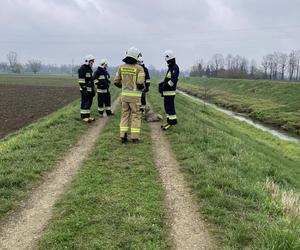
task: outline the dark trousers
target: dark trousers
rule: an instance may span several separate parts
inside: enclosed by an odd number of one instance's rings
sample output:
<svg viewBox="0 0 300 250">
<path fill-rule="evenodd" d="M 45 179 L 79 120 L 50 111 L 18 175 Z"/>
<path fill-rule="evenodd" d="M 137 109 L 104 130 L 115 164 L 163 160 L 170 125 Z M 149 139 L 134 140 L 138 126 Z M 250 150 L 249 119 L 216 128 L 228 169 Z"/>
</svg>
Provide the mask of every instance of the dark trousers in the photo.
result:
<svg viewBox="0 0 300 250">
<path fill-rule="evenodd" d="M 89 118 L 90 116 L 91 111 L 90 110 L 91 106 L 92 106 L 94 94 L 92 92 L 82 91 L 81 92 L 81 109 L 80 114 L 81 112 L 81 118 Z"/>
<path fill-rule="evenodd" d="M 141 107 L 144 108 L 146 107 L 146 93 L 144 92 L 142 92 L 141 101 Z"/>
<path fill-rule="evenodd" d="M 177 124 L 177 118 L 175 108 L 175 96 L 164 96 L 164 105 L 165 111 L 167 115 L 167 120 L 168 124 L 173 125 Z"/>
<path fill-rule="evenodd" d="M 100 114 L 103 114 L 105 110 L 107 115 L 111 115 L 111 96 L 109 91 L 107 89 L 107 93 L 97 93 L 98 95 L 98 110 Z"/>
</svg>

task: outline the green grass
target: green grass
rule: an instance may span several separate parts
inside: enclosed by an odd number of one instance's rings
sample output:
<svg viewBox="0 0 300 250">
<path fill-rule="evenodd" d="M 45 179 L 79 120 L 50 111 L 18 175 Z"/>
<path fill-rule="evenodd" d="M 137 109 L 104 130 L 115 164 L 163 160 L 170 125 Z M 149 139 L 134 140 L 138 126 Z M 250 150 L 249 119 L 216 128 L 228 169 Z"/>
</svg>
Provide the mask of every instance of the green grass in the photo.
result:
<svg viewBox="0 0 300 250">
<path fill-rule="evenodd" d="M 300 219 L 286 212 L 279 200 L 274 200 L 263 186 L 268 176 L 284 190 L 293 190 L 300 193 L 300 145 L 282 141 L 267 133 L 259 130 L 247 124 L 233 119 L 220 112 L 214 110 L 188 98 L 178 94 L 176 98 L 177 112 L 179 123 L 175 128 L 166 132 L 182 169 L 187 173 L 187 177 L 193 191 L 201 201 L 199 208 L 215 229 L 215 233 L 218 237 L 223 249 L 300 249 Z M 163 114 L 162 99 L 152 91 L 150 98 L 153 105 L 156 110 Z"/>
<path fill-rule="evenodd" d="M 65 75 L 23 75 L 13 74 L 15 75 L 7 74 L 0 74 L 0 84 L 4 84 L 25 85 L 42 86 L 73 87 L 77 87 L 78 89 L 77 77 L 73 77 Z"/>
<path fill-rule="evenodd" d="M 0 140 L 0 219 L 10 211 L 17 208 L 22 200 L 27 196 L 26 191 L 39 182 L 43 177 L 44 173 L 53 168 L 56 162 L 61 159 L 67 150 L 78 140 L 80 135 L 90 126 L 81 122 L 79 118 L 79 101 L 76 101 L 56 112 L 51 114 L 24 128 Z M 97 104 L 95 102 L 93 106 L 95 114 Z M 114 90 L 114 94 L 113 99 L 117 98 Z"/>
<path fill-rule="evenodd" d="M 246 114 L 252 118 L 262 122 L 277 126 L 296 134 L 300 135 L 300 84 L 296 82 L 286 82 L 263 80 L 247 80 L 225 79 L 217 79 L 192 77 L 190 78 L 186 78 L 181 81 L 180 88 L 192 94 L 208 100 L 218 105 Z"/>
<path fill-rule="evenodd" d="M 109 122 L 100 137 L 93 151 L 83 165 L 80 172 L 69 189 L 55 206 L 54 217 L 39 244 L 39 249 L 138 249 L 168 249 L 166 230 L 164 223 L 163 200 L 164 199 L 158 175 L 153 161 L 148 126 L 142 126 L 142 135 L 143 143 L 137 145 L 131 144 L 121 145 L 119 141 L 119 130 L 118 126 L 120 117 L 118 113 Z"/>
</svg>

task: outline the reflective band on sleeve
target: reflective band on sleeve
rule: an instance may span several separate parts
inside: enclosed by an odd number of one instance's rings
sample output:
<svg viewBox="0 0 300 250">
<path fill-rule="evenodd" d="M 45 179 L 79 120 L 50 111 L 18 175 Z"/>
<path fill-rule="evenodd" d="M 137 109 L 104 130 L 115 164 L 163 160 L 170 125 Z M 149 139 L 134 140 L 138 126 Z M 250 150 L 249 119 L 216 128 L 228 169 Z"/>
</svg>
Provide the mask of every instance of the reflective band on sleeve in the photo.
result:
<svg viewBox="0 0 300 250">
<path fill-rule="evenodd" d="M 140 133 L 141 129 L 140 131 L 140 128 L 131 128 L 131 133 Z"/>
<path fill-rule="evenodd" d="M 176 95 L 176 91 L 163 91 L 163 96 L 175 96 Z"/>
<path fill-rule="evenodd" d="M 92 76 L 91 73 L 86 73 L 85 77 L 91 77 Z"/>
<path fill-rule="evenodd" d="M 78 78 L 78 83 L 85 83 L 85 79 L 80 78 L 79 80 Z"/>
<path fill-rule="evenodd" d="M 142 92 L 138 91 L 123 90 L 122 92 L 122 96 L 138 97 L 141 97 L 142 96 Z"/>
<path fill-rule="evenodd" d="M 169 120 L 176 120 L 177 118 L 177 116 L 175 115 L 170 115 L 168 116 Z"/>
<path fill-rule="evenodd" d="M 83 109 L 79 112 L 82 114 L 90 114 L 90 110 L 83 110 Z"/>
<path fill-rule="evenodd" d="M 124 126 L 120 126 L 120 132 L 128 132 L 129 128 L 129 127 Z"/>
<path fill-rule="evenodd" d="M 106 89 L 97 89 L 97 92 L 100 93 L 107 93 L 109 91 Z"/>
<path fill-rule="evenodd" d="M 148 79 L 147 78 L 146 83 L 150 83 L 152 82 Z"/>
<path fill-rule="evenodd" d="M 98 79 L 95 79 L 94 82 L 94 84 L 97 84 L 99 82 Z"/>
<path fill-rule="evenodd" d="M 170 80 L 169 79 L 168 84 L 170 87 L 174 86 L 174 83 Z"/>
<path fill-rule="evenodd" d="M 98 79 L 101 80 L 101 79 L 105 79 L 105 76 L 104 75 L 100 75 Z"/>
<path fill-rule="evenodd" d="M 169 73 L 165 76 L 168 78 L 171 78 L 171 72 L 167 72 Z"/>
</svg>

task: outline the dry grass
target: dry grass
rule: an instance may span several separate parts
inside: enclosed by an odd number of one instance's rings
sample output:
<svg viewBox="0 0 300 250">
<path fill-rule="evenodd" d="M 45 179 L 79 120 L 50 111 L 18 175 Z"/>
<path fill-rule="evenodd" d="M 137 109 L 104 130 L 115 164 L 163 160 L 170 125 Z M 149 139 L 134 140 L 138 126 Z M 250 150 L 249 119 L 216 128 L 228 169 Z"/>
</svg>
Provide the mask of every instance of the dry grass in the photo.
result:
<svg viewBox="0 0 300 250">
<path fill-rule="evenodd" d="M 299 194 L 296 193 L 291 190 L 292 191 L 285 191 L 281 189 L 280 188 L 272 179 L 268 178 L 267 178 L 265 183 L 265 187 L 267 191 L 271 193 L 272 197 L 280 202 L 286 212 L 299 218 L 300 218 L 300 203 Z"/>
</svg>

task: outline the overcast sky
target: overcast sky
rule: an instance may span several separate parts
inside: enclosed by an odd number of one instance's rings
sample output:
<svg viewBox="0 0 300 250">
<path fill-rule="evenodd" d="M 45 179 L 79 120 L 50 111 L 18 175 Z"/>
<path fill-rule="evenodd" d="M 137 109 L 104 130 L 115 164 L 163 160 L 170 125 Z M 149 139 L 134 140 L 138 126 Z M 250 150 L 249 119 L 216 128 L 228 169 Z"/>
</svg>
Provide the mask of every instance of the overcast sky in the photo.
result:
<svg viewBox="0 0 300 250">
<path fill-rule="evenodd" d="M 6 61 L 6 54 L 12 50 L 18 53 L 21 61 L 25 62 L 29 59 L 36 58 L 41 60 L 45 63 L 54 63 L 58 64 L 71 63 L 73 57 L 76 63 L 82 63 L 85 55 L 91 53 L 98 59 L 105 57 L 109 59 L 111 66 L 120 64 L 127 48 L 134 45 L 142 51 L 145 63 L 161 68 L 165 66 L 162 54 L 167 49 L 173 49 L 177 56 L 178 63 L 182 68 L 187 69 L 200 58 L 207 60 L 215 53 L 224 53 L 241 54 L 249 58 L 260 59 L 264 54 L 276 51 L 288 52 L 292 49 L 300 49 L 300 0 L 154 0 L 148 1 L 134 0 L 0 0 L 0 61 Z"/>
</svg>

